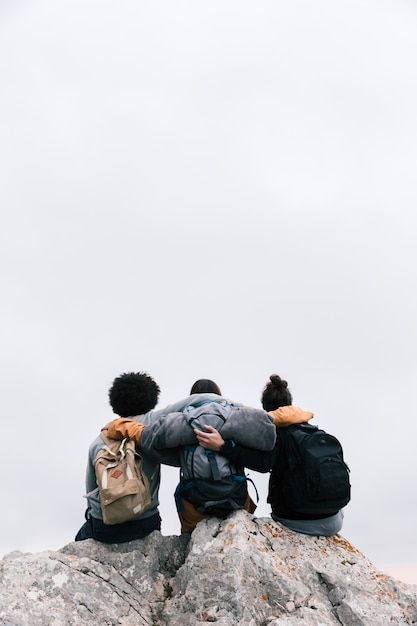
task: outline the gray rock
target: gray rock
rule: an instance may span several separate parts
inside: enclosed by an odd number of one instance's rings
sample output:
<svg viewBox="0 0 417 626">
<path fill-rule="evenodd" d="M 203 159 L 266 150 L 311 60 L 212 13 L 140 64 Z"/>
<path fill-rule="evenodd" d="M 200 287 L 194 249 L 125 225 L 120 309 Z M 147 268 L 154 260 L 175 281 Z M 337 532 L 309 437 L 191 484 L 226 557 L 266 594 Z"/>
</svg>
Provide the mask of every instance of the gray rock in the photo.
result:
<svg viewBox="0 0 417 626">
<path fill-rule="evenodd" d="M 311 537 L 292 532 L 268 518 L 256 518 L 240 510 L 224 521 L 214 518 L 201 522 L 191 536 L 163 536 L 156 531 L 145 539 L 119 545 L 106 545 L 90 540 L 70 544 L 56 552 L 50 551 L 34 554 L 10 553 L 0 563 L 0 626 L 6 626 L 117 626 L 200 626 L 214 623 L 218 626 L 381 626 L 417 623 L 417 586 L 404 584 L 375 570 L 371 562 L 341 536 L 326 538 Z"/>
</svg>

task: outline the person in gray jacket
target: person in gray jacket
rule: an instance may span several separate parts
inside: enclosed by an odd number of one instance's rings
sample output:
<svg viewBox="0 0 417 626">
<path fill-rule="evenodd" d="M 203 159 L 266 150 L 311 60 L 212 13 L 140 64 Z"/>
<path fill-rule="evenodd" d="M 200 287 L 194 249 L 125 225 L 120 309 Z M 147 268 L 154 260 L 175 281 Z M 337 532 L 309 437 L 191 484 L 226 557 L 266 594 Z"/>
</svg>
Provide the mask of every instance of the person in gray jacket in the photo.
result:
<svg viewBox="0 0 417 626">
<path fill-rule="evenodd" d="M 113 420 L 108 426 L 108 437 L 116 439 L 130 438 L 147 454 L 159 454 L 162 463 L 166 463 L 166 455 L 172 455 L 173 451 L 178 451 L 181 469 L 180 482 L 175 493 L 175 500 L 183 534 L 192 532 L 198 522 L 205 518 L 214 515 L 222 517 L 235 508 L 244 508 L 250 512 L 254 512 L 256 506 L 248 494 L 246 482 L 240 483 L 239 495 L 234 495 L 227 499 L 218 482 L 213 479 L 210 499 L 205 488 L 201 492 L 201 481 L 198 490 L 197 502 L 190 496 L 195 478 L 209 484 L 211 480 L 204 472 L 200 475 L 195 465 L 192 471 L 194 479 L 186 480 L 186 459 L 188 452 L 198 446 L 195 430 L 197 426 L 203 427 L 212 421 L 222 428 L 222 433 L 225 438 L 232 438 L 242 446 L 249 446 L 262 451 L 271 451 L 275 445 L 276 433 L 273 417 L 263 410 L 245 406 L 231 401 L 222 396 L 219 386 L 209 379 L 199 379 L 192 387 L 190 397 L 167 408 L 160 413 L 160 417 L 148 425 L 134 420 L 122 418 Z M 201 500 L 206 495 L 213 511 L 206 511 Z M 244 476 L 243 467 L 238 466 L 235 473 Z M 221 504 L 224 503 L 224 511 L 220 513 Z"/>
<path fill-rule="evenodd" d="M 121 543 L 145 537 L 153 531 L 161 529 L 161 520 L 159 510 L 160 463 L 180 467 L 180 459 L 178 450 L 174 449 L 159 451 L 155 449 L 142 450 L 143 470 L 150 481 L 152 499 L 149 509 L 132 521 L 112 525 L 104 524 L 95 469 L 95 461 L 97 454 L 104 444 L 99 434 L 89 447 L 86 477 L 87 508 L 85 516 L 86 520 L 75 537 L 75 542 L 91 538 L 104 543 Z M 171 413 L 183 410 L 190 402 L 197 401 L 203 402 L 212 400 L 213 393 L 203 394 L 193 389 L 190 396 L 158 410 L 153 410 L 157 403 L 160 391 L 158 384 L 146 372 L 122 374 L 114 380 L 109 391 L 109 401 L 114 413 L 122 418 L 131 418 L 137 425 L 148 426 L 159 423 L 160 418 Z"/>
<path fill-rule="evenodd" d="M 99 435 L 92 443 L 89 449 L 86 479 L 87 498 L 88 502 L 85 522 L 76 535 L 75 542 L 91 538 L 104 543 L 121 543 L 144 537 L 153 531 L 161 529 L 161 520 L 158 508 L 159 503 L 158 496 L 160 481 L 160 467 L 157 459 L 142 452 L 143 462 L 143 470 L 150 481 L 152 499 L 149 509 L 137 518 L 131 521 L 113 525 L 104 524 L 97 484 L 95 469 L 95 459 L 98 452 L 105 444 Z M 151 412 L 157 403 L 160 389 L 156 382 L 147 374 L 143 372 L 137 373 L 125 373 L 115 379 L 109 391 L 109 401 L 114 413 L 122 417 L 133 416 L 143 424 L 149 424 L 159 416 L 159 412 Z"/>
</svg>

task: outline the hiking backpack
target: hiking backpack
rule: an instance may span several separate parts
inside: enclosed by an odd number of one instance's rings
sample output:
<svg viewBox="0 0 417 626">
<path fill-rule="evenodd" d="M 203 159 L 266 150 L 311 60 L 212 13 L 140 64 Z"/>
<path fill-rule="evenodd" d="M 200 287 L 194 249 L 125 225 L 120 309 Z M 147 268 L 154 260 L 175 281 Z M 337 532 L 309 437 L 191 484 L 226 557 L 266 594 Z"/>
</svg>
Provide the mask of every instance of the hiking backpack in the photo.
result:
<svg viewBox="0 0 417 626">
<path fill-rule="evenodd" d="M 117 524 L 135 519 L 144 513 L 149 507 L 151 502 L 150 481 L 144 473 L 142 467 L 143 460 L 136 450 L 134 441 L 127 439 L 120 441 L 108 438 L 107 430 L 100 433 L 104 445 L 99 451 L 95 459 L 95 468 L 98 488 L 86 495 L 88 496 L 99 491 L 104 524 L 112 525 Z"/>
<path fill-rule="evenodd" d="M 180 456 L 181 465 L 180 474 L 180 492 L 183 498 L 192 504 L 200 513 L 221 516 L 226 515 L 234 510 L 243 508 L 248 497 L 247 486 L 247 479 L 243 468 L 238 468 L 225 457 L 212 450 L 207 450 L 198 445 L 185 445 L 181 447 Z M 194 407 L 190 405 L 184 409 L 183 414 L 185 420 L 192 429 L 196 428 L 203 431 L 206 424 L 214 427 L 220 432 L 231 410 L 230 403 L 214 401 L 199 407 Z"/>
<path fill-rule="evenodd" d="M 351 491 L 348 465 L 344 462 L 342 446 L 337 438 L 310 424 L 304 423 L 277 430 L 282 447 L 278 461 L 271 478 L 268 501 L 279 508 L 283 506 L 288 511 L 304 515 L 316 515 L 323 517 L 335 514 L 350 501 Z"/>
</svg>

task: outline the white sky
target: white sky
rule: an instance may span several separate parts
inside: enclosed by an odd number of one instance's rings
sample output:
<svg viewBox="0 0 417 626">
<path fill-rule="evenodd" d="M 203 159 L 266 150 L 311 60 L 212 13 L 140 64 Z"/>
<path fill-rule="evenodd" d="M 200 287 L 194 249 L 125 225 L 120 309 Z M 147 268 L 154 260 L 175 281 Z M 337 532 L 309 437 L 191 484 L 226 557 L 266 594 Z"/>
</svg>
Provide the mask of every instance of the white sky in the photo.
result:
<svg viewBox="0 0 417 626">
<path fill-rule="evenodd" d="M 315 422 L 341 439 L 352 471 L 353 494 L 342 533 L 380 568 L 417 583 L 417 518 L 415 441 L 417 433 L 414 391 L 417 369 L 416 227 L 417 107 L 417 5 L 407 0 L 283 1 L 211 0 L 210 4 L 197 1 L 0 0 L 0 195 L 3 218 L 0 239 L 2 288 L 1 325 L 1 389 L 3 404 L 3 497 L 0 551 L 56 549 L 71 541 L 83 520 L 85 467 L 89 443 L 111 416 L 106 394 L 113 379 L 123 371 L 147 370 L 162 387 L 160 407 L 186 395 L 197 377 L 214 378 L 229 398 L 258 406 L 262 387 L 272 372 L 288 379 L 295 403 L 316 413 Z M 161 493 L 164 535 L 180 532 L 172 496 L 178 472 L 164 469 Z M 265 476 L 251 474 L 262 492 L 258 515 L 268 515 Z"/>
</svg>

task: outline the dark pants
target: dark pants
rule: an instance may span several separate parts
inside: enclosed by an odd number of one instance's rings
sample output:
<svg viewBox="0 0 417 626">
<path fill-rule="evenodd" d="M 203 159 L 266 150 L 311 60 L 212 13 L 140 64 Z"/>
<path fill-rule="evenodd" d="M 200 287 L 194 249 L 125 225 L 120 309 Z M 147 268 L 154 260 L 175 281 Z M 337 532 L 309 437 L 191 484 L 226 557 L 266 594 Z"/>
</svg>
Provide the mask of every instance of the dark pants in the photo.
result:
<svg viewBox="0 0 417 626">
<path fill-rule="evenodd" d="M 89 516 L 84 524 L 80 529 L 75 537 L 75 541 L 80 541 L 91 538 L 104 543 L 123 543 L 137 539 L 140 539 L 145 537 L 155 530 L 161 530 L 161 519 L 159 513 L 149 517 L 130 521 L 119 524 L 111 525 L 104 524 L 102 520 Z"/>
</svg>

